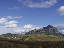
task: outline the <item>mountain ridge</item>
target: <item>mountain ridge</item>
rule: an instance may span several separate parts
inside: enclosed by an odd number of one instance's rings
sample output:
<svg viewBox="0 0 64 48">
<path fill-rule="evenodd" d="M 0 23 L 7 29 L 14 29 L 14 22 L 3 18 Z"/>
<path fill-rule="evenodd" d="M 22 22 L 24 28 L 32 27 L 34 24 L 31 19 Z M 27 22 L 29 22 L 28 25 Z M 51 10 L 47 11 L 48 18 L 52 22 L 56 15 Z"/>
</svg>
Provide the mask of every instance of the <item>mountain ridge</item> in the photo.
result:
<svg viewBox="0 0 64 48">
<path fill-rule="evenodd" d="M 47 26 L 39 29 L 35 29 L 28 32 L 25 34 L 36 34 L 34 33 L 38 34 L 41 33 L 39 34 L 44 33 L 50 33 L 48 34 L 53 33 L 59 33 L 58 29 L 55 27 L 51 25 L 49 25 Z"/>
</svg>

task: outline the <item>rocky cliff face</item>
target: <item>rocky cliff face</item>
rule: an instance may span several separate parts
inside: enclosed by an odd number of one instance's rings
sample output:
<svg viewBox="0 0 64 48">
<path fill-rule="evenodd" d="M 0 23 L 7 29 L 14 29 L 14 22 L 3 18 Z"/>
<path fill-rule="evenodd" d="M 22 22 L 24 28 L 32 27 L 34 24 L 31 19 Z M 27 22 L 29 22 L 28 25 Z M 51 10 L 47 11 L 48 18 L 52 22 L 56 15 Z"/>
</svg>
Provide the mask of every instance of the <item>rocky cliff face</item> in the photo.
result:
<svg viewBox="0 0 64 48">
<path fill-rule="evenodd" d="M 40 33 L 52 34 L 58 33 L 58 29 L 57 28 L 52 26 L 53 25 L 49 25 L 46 27 L 44 27 L 37 30 L 37 29 L 32 30 L 26 33 L 27 34 L 42 34 Z"/>
</svg>

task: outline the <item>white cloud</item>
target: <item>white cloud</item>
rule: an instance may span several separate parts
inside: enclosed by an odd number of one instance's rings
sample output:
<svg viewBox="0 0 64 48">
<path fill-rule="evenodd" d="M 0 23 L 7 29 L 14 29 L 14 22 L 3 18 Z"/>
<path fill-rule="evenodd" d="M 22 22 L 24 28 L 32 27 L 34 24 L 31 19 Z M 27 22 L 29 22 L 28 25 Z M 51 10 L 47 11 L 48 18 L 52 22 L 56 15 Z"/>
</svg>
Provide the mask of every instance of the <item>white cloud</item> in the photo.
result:
<svg viewBox="0 0 64 48">
<path fill-rule="evenodd" d="M 14 28 L 14 31 L 19 33 L 19 32 L 23 33 L 21 32 L 25 32 L 25 29 L 21 27 L 18 27 Z"/>
<path fill-rule="evenodd" d="M 19 22 L 17 20 L 23 17 L 24 16 L 7 16 L 5 17 L 1 17 L 0 20 L 0 28 L 1 26 L 8 27 L 17 27 Z"/>
<path fill-rule="evenodd" d="M 55 5 L 58 1 L 59 0 L 45 0 L 47 1 L 43 0 L 39 0 L 39 3 L 38 0 L 34 1 L 35 0 L 17 0 L 23 3 L 25 5 L 32 8 L 47 8 Z"/>
<path fill-rule="evenodd" d="M 8 21 L 7 20 L 6 18 L 5 18 L 0 18 L 0 24 L 2 24 Z"/>
<path fill-rule="evenodd" d="M 5 26 L 1 27 L 0 28 L 0 34 L 11 33 L 22 33 L 23 34 L 31 30 L 35 29 L 39 29 L 41 27 L 37 27 L 36 25 L 27 24 L 27 25 L 22 26 L 24 27 L 17 27 L 19 26 L 15 27 L 3 27 Z M 30 26 L 32 27 L 27 27 Z M 26 26 L 26 27 L 25 28 L 25 26 Z"/>
<path fill-rule="evenodd" d="M 23 31 L 21 27 L 17 27 L 11 28 L 4 27 L 0 27 L 0 34 L 11 33 L 22 33 Z"/>
<path fill-rule="evenodd" d="M 60 31 L 64 33 L 64 30 L 62 30 Z"/>
<path fill-rule="evenodd" d="M 15 24 L 7 24 L 9 25 L 5 25 L 5 27 L 10 27 L 8 28 L 13 27 L 17 27 L 19 25 Z"/>
<path fill-rule="evenodd" d="M 19 22 L 16 21 L 10 21 L 8 22 L 4 23 L 6 24 L 15 24 Z"/>
<path fill-rule="evenodd" d="M 5 27 L 17 27 L 18 26 L 17 23 L 19 22 L 15 21 L 10 21 L 5 23 Z"/>
<path fill-rule="evenodd" d="M 35 25 L 29 24 L 28 24 L 24 26 L 24 28 L 33 30 L 34 29 L 38 29 L 40 28 Z"/>
<path fill-rule="evenodd" d="M 64 24 L 60 24 L 56 25 L 56 26 L 60 32 L 60 33 L 64 34 Z"/>
<path fill-rule="evenodd" d="M 33 28 L 33 25 L 29 24 L 28 24 L 23 27 L 25 28 Z"/>
<path fill-rule="evenodd" d="M 18 26 L 18 22 L 16 20 L 14 21 L 15 20 L 10 20 L 6 18 L 0 18 L 0 27 L 4 26 L 5 27 L 17 27 Z"/>
<path fill-rule="evenodd" d="M 64 6 L 61 6 L 57 11 L 60 15 L 64 16 Z"/>
<path fill-rule="evenodd" d="M 6 18 L 11 19 L 16 19 L 23 18 L 23 16 L 14 16 L 16 17 L 11 16 L 7 16 Z"/>
<path fill-rule="evenodd" d="M 20 23 L 15 20 L 8 20 L 13 17 L 9 16 L 9 19 L 8 17 L 2 18 L 0 20 L 0 25 L 1 23 L 0 28 L 0 34 L 11 33 L 23 33 L 24 35 L 24 33 L 34 29 L 39 29 L 39 27 L 35 26 L 37 25 L 27 24 L 22 27 L 21 26 L 19 27 L 18 23 Z M 17 17 L 19 16 L 17 16 L 13 18 L 19 18 L 23 16 L 21 16 Z"/>
<path fill-rule="evenodd" d="M 18 27 L 18 23 L 20 22 L 17 22 L 17 21 L 13 19 L 14 20 L 8 20 L 10 19 L 6 17 L 4 18 L 0 18 L 0 34 L 9 33 L 19 32 L 18 33 L 22 31 L 24 30 L 22 29 L 21 31 L 20 27 Z M 19 29 L 16 30 L 17 27 Z M 17 19 L 17 16 L 16 17 Z"/>
<path fill-rule="evenodd" d="M 31 30 L 35 29 L 39 29 L 40 27 L 35 26 L 37 25 L 35 25 L 29 24 L 25 25 L 22 27 L 17 27 L 13 30 L 18 33 L 22 33 L 29 32 Z"/>
</svg>

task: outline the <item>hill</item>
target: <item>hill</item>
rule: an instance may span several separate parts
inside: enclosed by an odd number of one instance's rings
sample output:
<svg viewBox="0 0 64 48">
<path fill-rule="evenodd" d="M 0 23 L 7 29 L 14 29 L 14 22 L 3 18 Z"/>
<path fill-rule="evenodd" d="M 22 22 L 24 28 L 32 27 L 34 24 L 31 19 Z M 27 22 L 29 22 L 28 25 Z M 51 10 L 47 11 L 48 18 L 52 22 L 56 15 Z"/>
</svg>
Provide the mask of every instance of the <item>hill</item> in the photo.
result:
<svg viewBox="0 0 64 48">
<path fill-rule="evenodd" d="M 30 31 L 25 34 L 25 35 L 34 34 L 44 34 L 51 35 L 64 36 L 64 34 L 60 33 L 58 29 L 55 27 L 51 25 L 49 25 L 47 26 L 39 29 L 35 29 Z"/>
<path fill-rule="evenodd" d="M 57 28 L 52 26 L 53 25 L 47 25 L 49 26 L 38 29 L 35 29 L 30 31 L 25 34 L 13 34 L 9 33 L 0 35 L 0 47 L 3 48 L 64 48 L 64 35 L 59 32 Z"/>
<path fill-rule="evenodd" d="M 0 37 L 4 38 L 17 40 L 28 41 L 64 41 L 64 35 L 59 32 L 57 28 L 51 25 L 46 26 L 48 27 L 44 27 L 39 29 L 35 29 L 30 31 L 25 34 L 13 34 L 9 33 L 0 35 Z"/>
<path fill-rule="evenodd" d="M 26 41 L 16 40 L 12 40 L 0 38 L 0 47 L 3 48 L 64 48 L 64 41 Z"/>
</svg>

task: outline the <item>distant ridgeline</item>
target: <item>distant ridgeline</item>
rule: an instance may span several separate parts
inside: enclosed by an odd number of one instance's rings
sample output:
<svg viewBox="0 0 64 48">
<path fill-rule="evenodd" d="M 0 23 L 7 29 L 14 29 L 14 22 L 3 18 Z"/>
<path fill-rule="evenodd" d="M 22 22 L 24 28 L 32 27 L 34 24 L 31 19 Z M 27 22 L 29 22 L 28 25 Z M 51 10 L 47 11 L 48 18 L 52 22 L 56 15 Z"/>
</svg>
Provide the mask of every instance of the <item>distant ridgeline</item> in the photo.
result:
<svg viewBox="0 0 64 48">
<path fill-rule="evenodd" d="M 56 27 L 55 27 L 51 25 L 46 26 L 48 27 L 44 27 L 39 29 L 35 29 L 30 31 L 25 34 L 13 34 L 9 33 L 0 35 L 0 37 L 11 39 L 17 40 L 28 41 L 64 41 L 64 34 L 61 34 Z"/>
<path fill-rule="evenodd" d="M 41 33 L 46 34 L 59 34 L 60 35 L 61 34 L 56 27 L 55 27 L 51 25 L 46 26 L 48 27 L 44 27 L 39 29 L 35 29 L 30 31 L 26 33 L 26 35 L 31 34 L 43 34 Z"/>
</svg>

